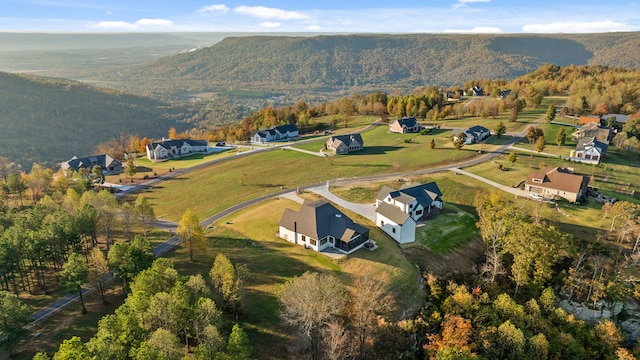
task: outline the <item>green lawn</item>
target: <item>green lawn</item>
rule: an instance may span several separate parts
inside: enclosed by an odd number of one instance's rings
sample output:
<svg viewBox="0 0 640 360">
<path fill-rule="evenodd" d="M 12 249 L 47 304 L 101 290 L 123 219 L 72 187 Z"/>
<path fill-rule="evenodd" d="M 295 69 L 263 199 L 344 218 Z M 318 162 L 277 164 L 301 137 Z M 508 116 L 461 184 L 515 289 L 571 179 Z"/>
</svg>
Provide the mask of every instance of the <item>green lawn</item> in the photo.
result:
<svg viewBox="0 0 640 360">
<path fill-rule="evenodd" d="M 416 242 L 411 244 L 405 245 L 405 247 L 421 246 L 426 248 L 437 254 L 442 254 L 447 253 L 467 243 L 474 238 L 479 237 L 479 232 L 476 226 L 476 219 L 469 213 L 454 205 L 446 203 L 443 208 L 442 213 L 438 215 L 434 218 L 426 221 L 416 229 Z"/>
<path fill-rule="evenodd" d="M 388 134 L 385 127 L 380 126 L 363 134 L 366 146 L 364 150 L 347 155 L 333 156 L 323 158 L 293 151 L 276 150 L 227 161 L 202 168 L 163 182 L 141 195 L 148 197 L 159 217 L 177 222 L 187 208 L 191 208 L 202 220 L 236 204 L 263 195 L 278 191 L 282 188 L 294 189 L 300 186 L 323 182 L 328 180 L 416 170 L 470 159 L 478 155 L 476 149 L 490 148 L 486 145 L 474 145 L 455 151 L 447 139 L 449 131 L 442 131 L 434 135 L 415 135 L 413 143 L 404 143 L 406 136 L 401 134 Z M 428 145 L 432 137 L 438 142 L 436 149 L 430 149 Z"/>
</svg>

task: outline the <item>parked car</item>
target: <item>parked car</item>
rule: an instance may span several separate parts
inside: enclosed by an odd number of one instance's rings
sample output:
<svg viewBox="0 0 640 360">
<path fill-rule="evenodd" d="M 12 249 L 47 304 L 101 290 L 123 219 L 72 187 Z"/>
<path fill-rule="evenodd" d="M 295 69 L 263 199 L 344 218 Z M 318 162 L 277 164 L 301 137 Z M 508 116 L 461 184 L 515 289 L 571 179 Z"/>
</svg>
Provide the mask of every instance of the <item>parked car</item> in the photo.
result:
<svg viewBox="0 0 640 360">
<path fill-rule="evenodd" d="M 538 194 L 532 193 L 530 195 L 529 193 L 529 197 L 532 199 L 537 200 L 542 200 L 543 198 L 544 197 Z"/>
</svg>

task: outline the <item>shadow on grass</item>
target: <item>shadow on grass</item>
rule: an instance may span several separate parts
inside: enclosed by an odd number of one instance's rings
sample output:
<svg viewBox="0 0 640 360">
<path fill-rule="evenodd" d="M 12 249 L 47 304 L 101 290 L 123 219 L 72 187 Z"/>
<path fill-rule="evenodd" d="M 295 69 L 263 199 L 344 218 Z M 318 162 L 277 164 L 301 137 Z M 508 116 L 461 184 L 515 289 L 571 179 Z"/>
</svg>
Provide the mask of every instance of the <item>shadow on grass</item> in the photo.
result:
<svg viewBox="0 0 640 360">
<path fill-rule="evenodd" d="M 396 151 L 400 149 L 399 147 L 391 146 L 368 146 L 363 149 L 363 150 L 347 154 L 350 156 L 369 155 L 378 155 L 385 154 L 389 152 Z"/>
</svg>

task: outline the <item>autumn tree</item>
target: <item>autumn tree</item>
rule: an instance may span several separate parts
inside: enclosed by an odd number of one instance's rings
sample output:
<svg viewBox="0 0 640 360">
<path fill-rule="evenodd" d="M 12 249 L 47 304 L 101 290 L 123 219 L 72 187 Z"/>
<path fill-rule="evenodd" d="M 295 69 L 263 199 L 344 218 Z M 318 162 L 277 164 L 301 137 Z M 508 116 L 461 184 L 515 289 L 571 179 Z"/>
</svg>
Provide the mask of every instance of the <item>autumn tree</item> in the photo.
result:
<svg viewBox="0 0 640 360">
<path fill-rule="evenodd" d="M 321 353 L 320 347 L 321 343 L 320 339 L 322 330 L 332 319 L 343 311 L 344 303 L 344 290 L 339 280 L 329 275 L 307 272 L 301 276 L 293 278 L 283 288 L 279 298 L 281 306 L 281 317 L 285 323 L 297 329 L 304 342 L 311 351 L 311 355 L 314 360 L 318 360 Z"/>
<path fill-rule="evenodd" d="M 463 134 L 461 133 L 462 134 L 458 134 L 458 136 L 454 136 L 452 140 L 453 140 L 453 144 L 456 150 L 460 150 L 465 144 L 465 138 Z"/>
<path fill-rule="evenodd" d="M 96 284 L 100 292 L 102 298 L 103 304 L 106 304 L 106 300 L 104 292 L 105 288 L 104 283 L 105 279 L 105 275 L 110 272 L 108 264 L 103 252 L 98 247 L 94 247 L 89 254 L 87 258 L 88 277 L 88 281 Z"/>
<path fill-rule="evenodd" d="M 544 137 L 538 137 L 536 141 L 534 147 L 535 145 L 535 150 L 540 153 L 541 152 L 545 149 L 546 145 Z"/>
<path fill-rule="evenodd" d="M 508 157 L 508 161 L 513 164 L 514 163 L 517 161 L 517 153 L 514 151 L 510 151 Z"/>
<path fill-rule="evenodd" d="M 495 132 L 497 138 L 499 138 L 506 133 L 506 127 L 503 122 L 499 122 L 496 127 Z"/>
<path fill-rule="evenodd" d="M 71 290 L 77 291 L 80 299 L 83 313 L 87 312 L 84 302 L 82 291 L 82 285 L 87 282 L 89 271 L 87 265 L 83 256 L 77 253 L 72 253 L 65 264 L 63 265 L 63 269 L 57 274 L 60 276 L 62 284 L 66 287 Z"/>
<path fill-rule="evenodd" d="M 130 182 L 133 182 L 133 178 L 137 172 L 137 166 L 135 163 L 134 157 L 129 157 L 125 165 L 125 173 L 129 178 Z"/>
<path fill-rule="evenodd" d="M 244 289 L 244 282 L 250 274 L 246 265 L 242 264 L 234 266 L 228 258 L 222 254 L 218 254 L 215 259 L 212 267 L 210 271 L 210 275 L 213 285 L 218 291 L 237 319 L 242 310 Z"/>
<path fill-rule="evenodd" d="M 372 354 L 368 354 L 366 345 L 374 342 L 373 332 L 377 325 L 377 316 L 387 313 L 392 307 L 392 298 L 388 292 L 389 280 L 379 275 L 375 277 L 371 269 L 361 268 L 356 273 L 353 282 L 353 286 L 351 291 L 349 315 L 350 322 L 357 339 L 357 349 L 360 359 L 370 358 Z"/>
<path fill-rule="evenodd" d="M 545 117 L 548 122 L 552 122 L 555 118 L 556 114 L 555 106 L 553 105 L 549 105 L 547 111 L 545 115 Z"/>
<path fill-rule="evenodd" d="M 563 127 L 561 127 L 556 134 L 555 139 L 555 143 L 556 143 L 558 147 L 564 146 L 566 139 L 567 134 L 566 136 L 565 128 Z"/>
<path fill-rule="evenodd" d="M 205 240 L 204 231 L 200 224 L 198 217 L 193 213 L 191 209 L 187 209 L 183 215 L 176 230 L 181 242 L 187 246 L 189 253 L 189 258 L 190 262 L 193 262 L 193 255 L 196 248 L 204 248 L 205 244 Z"/>
<path fill-rule="evenodd" d="M 154 209 L 148 201 L 146 197 L 138 196 L 136 199 L 134 207 L 137 215 L 139 224 L 142 225 L 143 237 L 146 238 L 150 230 L 154 228 L 157 222 L 157 217 L 156 217 Z"/>
<path fill-rule="evenodd" d="M 471 340 L 473 329 L 471 325 L 471 321 L 455 314 L 446 314 L 444 319 L 441 325 L 441 329 L 440 333 L 432 334 L 427 336 L 428 341 L 425 346 L 425 350 L 432 354 L 431 359 L 441 359 L 439 355 L 451 349 L 455 349 L 464 353 L 470 353 L 473 348 Z"/>
</svg>

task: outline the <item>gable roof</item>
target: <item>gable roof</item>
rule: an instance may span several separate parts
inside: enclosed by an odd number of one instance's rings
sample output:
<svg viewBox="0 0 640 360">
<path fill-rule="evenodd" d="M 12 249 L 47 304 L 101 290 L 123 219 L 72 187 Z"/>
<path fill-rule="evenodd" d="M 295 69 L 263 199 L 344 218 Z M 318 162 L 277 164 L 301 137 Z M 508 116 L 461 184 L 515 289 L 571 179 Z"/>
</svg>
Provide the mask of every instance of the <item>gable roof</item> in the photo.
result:
<svg viewBox="0 0 640 360">
<path fill-rule="evenodd" d="M 414 117 L 403 117 L 405 118 L 398 119 L 396 120 L 401 127 L 413 128 L 419 126 L 419 125 L 416 118 Z"/>
<path fill-rule="evenodd" d="M 376 208 L 376 212 L 380 214 L 389 219 L 397 224 L 404 224 L 410 217 L 409 213 L 404 212 L 399 208 L 395 206 L 385 202 L 381 202 Z"/>
<path fill-rule="evenodd" d="M 320 200 L 316 201 L 305 200 L 301 208 L 298 212 L 290 209 L 286 209 L 278 225 L 315 239 L 321 239 L 330 236 L 343 241 L 347 242 L 356 234 L 364 234 L 369 232 L 368 228 L 356 223 L 328 202 Z"/>
<path fill-rule="evenodd" d="M 573 174 L 570 170 L 557 167 L 553 168 L 549 167 L 545 167 L 540 171 L 532 172 L 527 176 L 526 183 L 531 185 L 569 192 L 578 193 L 582 187 L 588 186 L 589 178 L 581 175 Z"/>
<path fill-rule="evenodd" d="M 425 208 L 429 207 L 435 201 L 442 195 L 442 193 L 435 181 L 425 184 L 421 184 L 413 186 L 406 185 L 395 191 L 390 192 L 389 195 L 397 201 L 407 204 L 416 201 Z"/>
<path fill-rule="evenodd" d="M 595 147 L 601 154 L 605 153 L 608 147 L 608 144 L 600 141 L 597 138 L 593 137 L 584 137 L 586 138 L 581 138 L 578 142 L 576 149 L 578 151 L 584 151 L 589 149 L 590 148 Z"/>
<path fill-rule="evenodd" d="M 61 166 L 63 170 L 70 169 L 76 171 L 81 168 L 87 168 L 91 169 L 93 166 L 98 165 L 104 168 L 108 168 L 112 166 L 119 166 L 123 165 L 119 161 L 107 154 L 102 154 L 86 157 L 80 158 L 74 157 L 66 162 L 62 162 Z"/>
<path fill-rule="evenodd" d="M 208 142 L 205 140 L 198 140 L 186 139 L 174 140 L 170 139 L 168 140 L 164 140 L 160 142 L 154 142 L 146 146 L 152 150 L 158 147 L 158 146 L 163 147 L 166 149 L 170 149 L 174 147 L 181 148 L 185 143 L 191 146 L 208 146 Z"/>
<path fill-rule="evenodd" d="M 286 124 L 288 125 L 284 125 L 276 126 L 272 127 L 272 129 L 280 133 L 295 132 L 299 130 L 295 124 Z"/>
<path fill-rule="evenodd" d="M 345 145 L 350 146 L 352 142 L 356 141 L 361 145 L 363 145 L 363 140 L 360 134 L 358 133 L 354 133 L 356 134 L 337 135 L 331 136 L 327 142 L 332 144 L 336 141 L 336 144 L 331 146 L 335 147 L 339 146 L 340 142 L 344 143 Z"/>
</svg>

